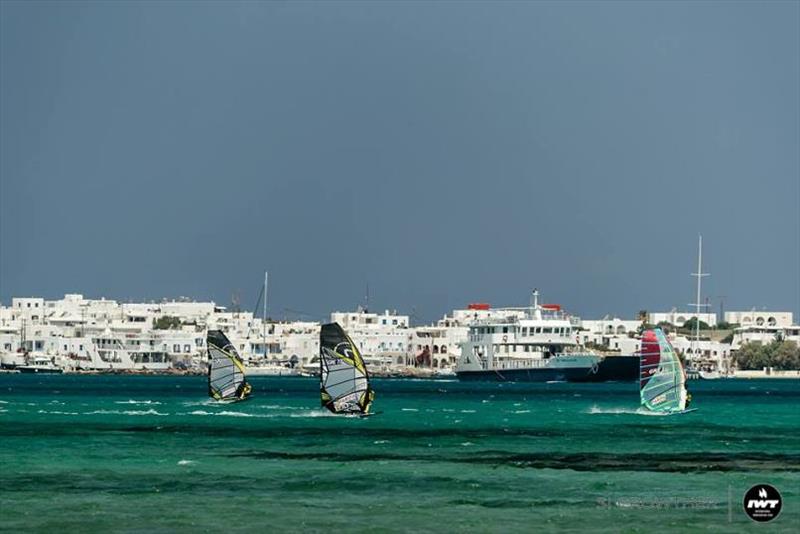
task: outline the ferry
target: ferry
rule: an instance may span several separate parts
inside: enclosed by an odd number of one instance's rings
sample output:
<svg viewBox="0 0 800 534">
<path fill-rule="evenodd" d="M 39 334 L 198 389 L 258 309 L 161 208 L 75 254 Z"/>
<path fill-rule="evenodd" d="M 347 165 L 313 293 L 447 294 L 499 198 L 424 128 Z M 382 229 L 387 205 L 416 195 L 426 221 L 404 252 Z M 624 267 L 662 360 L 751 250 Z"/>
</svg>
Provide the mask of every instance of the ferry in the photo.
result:
<svg viewBox="0 0 800 534">
<path fill-rule="evenodd" d="M 474 305 L 475 319 L 469 326 L 468 340 L 461 345 L 461 354 L 455 369 L 456 376 L 463 381 L 578 382 L 635 381 L 639 376 L 639 356 L 606 356 L 585 351 L 579 344 L 576 334 L 577 326 L 558 304 L 538 304 L 539 290 L 533 290 L 530 307 L 492 309 L 486 304 Z"/>
</svg>

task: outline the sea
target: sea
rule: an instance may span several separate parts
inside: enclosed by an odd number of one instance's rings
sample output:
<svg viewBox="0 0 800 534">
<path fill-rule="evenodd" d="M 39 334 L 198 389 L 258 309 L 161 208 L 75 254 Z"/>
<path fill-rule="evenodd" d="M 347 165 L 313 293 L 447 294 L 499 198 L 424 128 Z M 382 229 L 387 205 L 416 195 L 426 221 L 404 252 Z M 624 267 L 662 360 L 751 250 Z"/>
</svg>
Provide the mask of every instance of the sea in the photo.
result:
<svg viewBox="0 0 800 534">
<path fill-rule="evenodd" d="M 660 417 L 640 411 L 636 383 L 568 384 L 461 383 L 456 380 L 374 379 L 376 415 L 365 418 L 332 415 L 320 407 L 318 382 L 312 378 L 253 378 L 253 399 L 223 406 L 207 399 L 206 378 L 185 376 L 33 375 L 0 374 L 0 531 L 13 532 L 600 532 L 800 532 L 800 380 L 702 380 L 688 382 L 697 412 Z M 782 496 L 782 513 L 769 524 L 757 524 L 743 513 L 744 493 L 755 484 L 772 484 Z"/>
</svg>

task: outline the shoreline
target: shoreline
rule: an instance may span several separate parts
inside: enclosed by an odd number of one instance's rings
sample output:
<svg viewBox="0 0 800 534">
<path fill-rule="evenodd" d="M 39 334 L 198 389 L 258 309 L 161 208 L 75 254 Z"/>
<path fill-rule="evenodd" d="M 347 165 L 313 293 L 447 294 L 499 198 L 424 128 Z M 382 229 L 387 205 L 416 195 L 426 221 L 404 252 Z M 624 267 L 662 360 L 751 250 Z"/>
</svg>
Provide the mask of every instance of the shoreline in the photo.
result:
<svg viewBox="0 0 800 534">
<path fill-rule="evenodd" d="M 0 375 L 7 374 L 54 375 L 120 376 L 185 376 L 202 377 L 208 375 L 205 370 L 85 370 L 54 372 L 25 373 L 15 369 L 1 369 Z M 712 379 L 695 378 L 691 381 L 725 380 L 730 379 L 753 380 L 775 379 L 786 380 L 800 380 L 800 370 L 744 370 L 735 371 L 730 375 Z M 370 377 L 384 379 L 404 379 L 457 380 L 457 375 L 440 375 L 430 372 L 413 369 L 394 372 L 371 372 Z M 248 376 L 249 379 L 268 378 L 286 378 L 291 379 L 318 378 L 318 375 L 310 374 L 299 374 L 295 375 L 258 375 Z"/>
</svg>

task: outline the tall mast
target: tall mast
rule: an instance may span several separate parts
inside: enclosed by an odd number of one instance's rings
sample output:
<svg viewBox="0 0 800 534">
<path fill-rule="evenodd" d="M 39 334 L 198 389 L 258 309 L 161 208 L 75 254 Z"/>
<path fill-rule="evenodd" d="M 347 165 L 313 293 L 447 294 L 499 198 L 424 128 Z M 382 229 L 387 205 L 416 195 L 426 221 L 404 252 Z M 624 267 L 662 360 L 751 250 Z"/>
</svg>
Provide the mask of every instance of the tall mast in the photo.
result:
<svg viewBox="0 0 800 534">
<path fill-rule="evenodd" d="M 269 287 L 269 271 L 264 271 L 264 358 L 266 361 L 267 355 L 267 291 Z"/>
<path fill-rule="evenodd" d="M 701 303 L 701 282 L 702 278 L 709 275 L 709 273 L 702 273 L 702 235 L 698 235 L 698 263 L 697 272 L 691 275 L 697 278 L 696 287 L 696 302 L 690 305 L 695 308 L 696 315 L 695 320 L 695 354 L 699 347 L 699 341 L 700 321 L 699 316 L 701 311 L 706 305 Z"/>
</svg>

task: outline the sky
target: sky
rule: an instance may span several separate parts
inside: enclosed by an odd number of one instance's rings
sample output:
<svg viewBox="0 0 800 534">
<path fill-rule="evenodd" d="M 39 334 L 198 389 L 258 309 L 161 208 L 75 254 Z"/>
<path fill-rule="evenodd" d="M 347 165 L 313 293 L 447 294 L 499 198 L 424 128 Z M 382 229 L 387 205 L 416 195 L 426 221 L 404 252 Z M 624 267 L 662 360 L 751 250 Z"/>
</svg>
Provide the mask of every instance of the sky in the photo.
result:
<svg viewBox="0 0 800 534">
<path fill-rule="evenodd" d="M 368 298 L 371 310 L 397 309 L 420 324 L 474 301 L 503 306 L 527 305 L 531 288 L 586 319 L 611 314 L 632 319 L 639 310 L 685 309 L 694 299 L 698 233 L 703 235 L 704 296 L 714 309 L 800 311 L 800 2 L 241 2 L 4 2 L 0 3 L 0 300 L 7 305 L 14 296 L 58 298 L 67 292 L 130 301 L 185 297 L 229 305 L 236 294 L 243 309 L 254 309 L 265 269 L 269 271 L 269 312 L 273 317 L 324 319 L 331 310 L 352 310 Z"/>
</svg>

